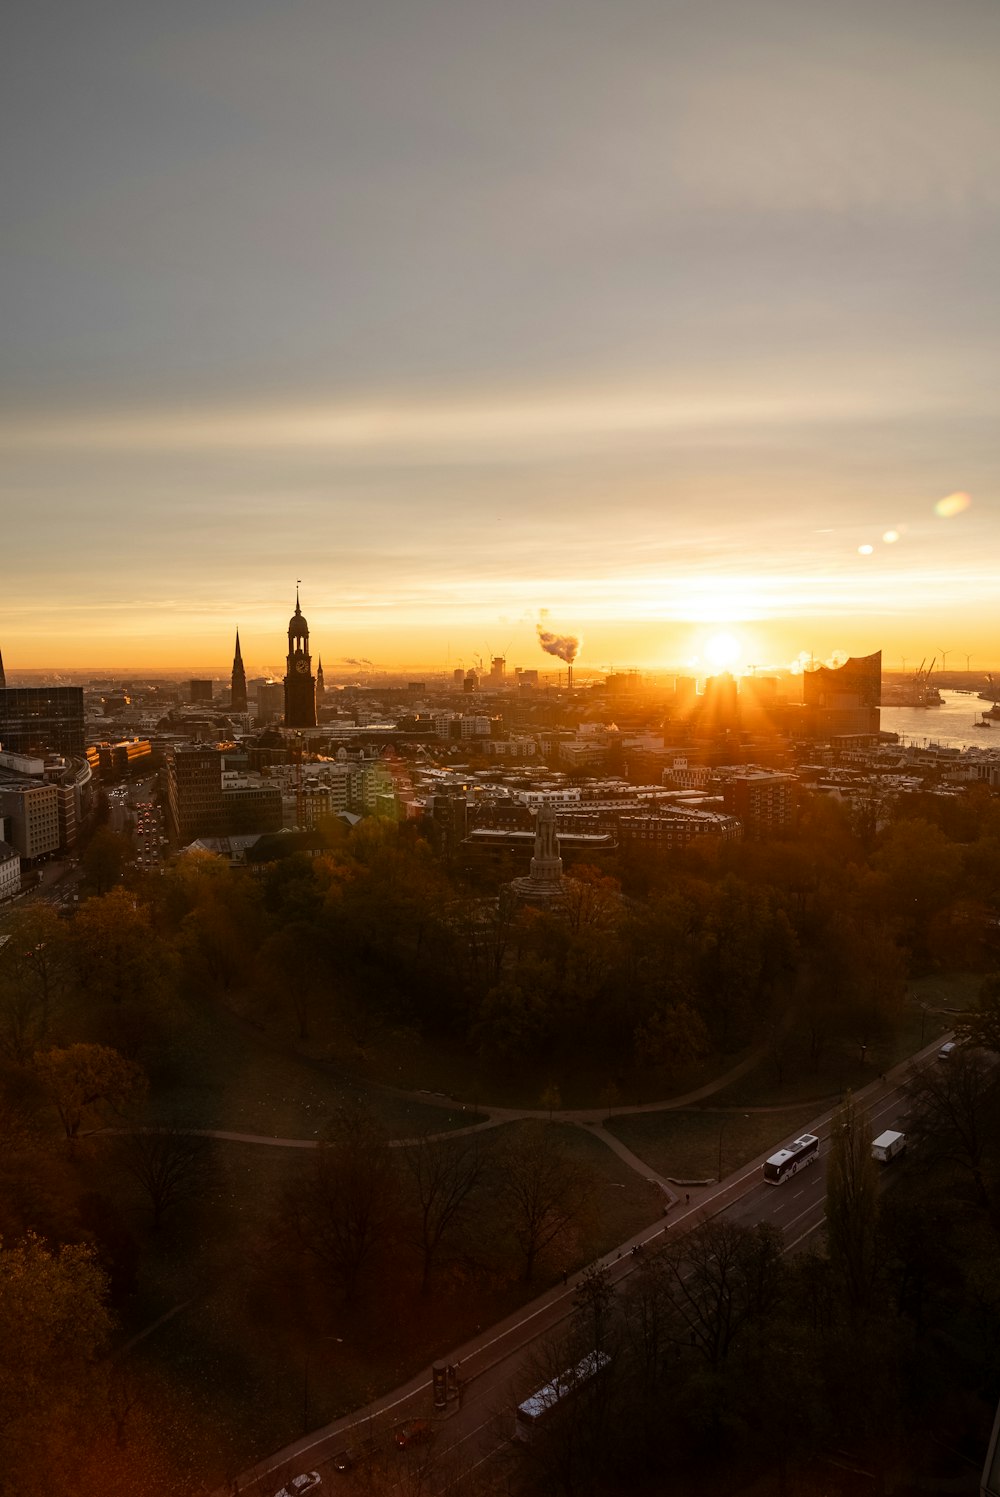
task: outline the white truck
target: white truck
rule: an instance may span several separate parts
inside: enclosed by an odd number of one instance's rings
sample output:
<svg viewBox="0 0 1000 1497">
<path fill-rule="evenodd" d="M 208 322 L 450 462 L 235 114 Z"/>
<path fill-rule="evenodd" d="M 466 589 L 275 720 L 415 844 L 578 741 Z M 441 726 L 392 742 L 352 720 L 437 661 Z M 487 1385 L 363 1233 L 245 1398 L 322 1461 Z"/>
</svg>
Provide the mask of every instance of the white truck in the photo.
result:
<svg viewBox="0 0 1000 1497">
<path fill-rule="evenodd" d="M 872 1157 L 881 1164 L 887 1164 L 904 1152 L 906 1145 L 905 1134 L 897 1131 L 887 1130 L 872 1140 Z"/>
</svg>

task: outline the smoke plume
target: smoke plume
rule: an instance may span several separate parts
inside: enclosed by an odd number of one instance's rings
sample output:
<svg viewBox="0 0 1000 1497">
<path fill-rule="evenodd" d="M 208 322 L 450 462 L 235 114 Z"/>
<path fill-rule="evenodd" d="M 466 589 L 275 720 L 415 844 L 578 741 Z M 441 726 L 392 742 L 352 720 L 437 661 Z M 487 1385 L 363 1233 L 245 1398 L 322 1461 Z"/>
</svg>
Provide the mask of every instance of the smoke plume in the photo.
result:
<svg viewBox="0 0 1000 1497">
<path fill-rule="evenodd" d="M 570 635 L 566 636 L 558 635 L 542 629 L 541 625 L 537 625 L 537 634 L 542 650 L 562 660 L 571 665 L 576 658 L 581 642 L 577 637 Z"/>
</svg>

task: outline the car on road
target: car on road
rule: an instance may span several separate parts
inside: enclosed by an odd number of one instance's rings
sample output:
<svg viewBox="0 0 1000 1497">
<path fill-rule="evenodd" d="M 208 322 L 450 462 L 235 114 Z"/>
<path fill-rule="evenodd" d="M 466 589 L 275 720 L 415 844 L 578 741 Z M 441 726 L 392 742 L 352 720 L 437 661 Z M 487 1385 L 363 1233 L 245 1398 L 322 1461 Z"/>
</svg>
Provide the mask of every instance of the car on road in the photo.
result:
<svg viewBox="0 0 1000 1497">
<path fill-rule="evenodd" d="M 275 1497 L 299 1497 L 305 1493 L 318 1490 L 322 1487 L 322 1479 L 318 1471 L 314 1471 L 301 1474 L 293 1478 L 275 1494 Z"/>
<path fill-rule="evenodd" d="M 429 1444 L 435 1437 L 436 1432 L 429 1420 L 417 1418 L 399 1426 L 395 1431 L 395 1442 L 400 1449 Z"/>
<path fill-rule="evenodd" d="M 946 1042 L 939 1050 L 936 1057 L 940 1061 L 946 1061 L 950 1059 L 958 1046 L 955 1042 Z"/>
<path fill-rule="evenodd" d="M 370 1438 L 365 1438 L 356 1444 L 345 1447 L 333 1457 L 332 1462 L 335 1470 L 342 1473 L 349 1471 L 365 1461 L 373 1454 L 375 1447 L 375 1441 Z"/>
</svg>

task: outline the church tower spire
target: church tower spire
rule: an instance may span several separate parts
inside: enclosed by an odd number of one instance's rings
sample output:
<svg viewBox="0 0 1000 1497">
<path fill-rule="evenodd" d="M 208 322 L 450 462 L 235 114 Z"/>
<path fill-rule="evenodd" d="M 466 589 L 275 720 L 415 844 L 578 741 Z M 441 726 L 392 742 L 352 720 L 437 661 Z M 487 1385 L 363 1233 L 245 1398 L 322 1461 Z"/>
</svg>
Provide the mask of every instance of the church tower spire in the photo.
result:
<svg viewBox="0 0 1000 1497">
<path fill-rule="evenodd" d="M 239 633 L 237 629 L 233 664 L 231 678 L 231 694 L 230 707 L 233 712 L 245 714 L 248 710 L 246 677 L 241 652 Z"/>
<path fill-rule="evenodd" d="M 289 728 L 311 728 L 316 726 L 316 681 L 312 673 L 308 624 L 301 612 L 297 583 L 295 612 L 288 624 L 288 651 L 286 659 L 286 675 L 284 680 L 285 702 L 284 727 Z"/>
<path fill-rule="evenodd" d="M 2 657 L 2 652 L 0 652 L 0 689 L 4 689 L 6 686 L 6 682 Z"/>
<path fill-rule="evenodd" d="M 316 699 L 318 703 L 324 699 L 325 695 L 325 682 L 321 655 L 318 661 L 318 665 L 316 675 Z"/>
</svg>

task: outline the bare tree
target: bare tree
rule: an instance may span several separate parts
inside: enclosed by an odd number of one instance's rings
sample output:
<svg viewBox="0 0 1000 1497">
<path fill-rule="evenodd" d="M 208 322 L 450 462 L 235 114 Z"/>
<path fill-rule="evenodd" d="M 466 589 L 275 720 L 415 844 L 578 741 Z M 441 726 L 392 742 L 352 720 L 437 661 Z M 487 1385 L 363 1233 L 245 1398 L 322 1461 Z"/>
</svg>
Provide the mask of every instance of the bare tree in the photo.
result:
<svg viewBox="0 0 1000 1497">
<path fill-rule="evenodd" d="M 566 1157 L 558 1148 L 556 1127 L 542 1122 L 522 1127 L 502 1148 L 498 1162 L 500 1172 L 499 1195 L 507 1210 L 511 1228 L 523 1260 L 523 1280 L 530 1282 L 540 1255 L 567 1233 L 579 1220 L 592 1192 L 589 1177 L 581 1167 Z"/>
<path fill-rule="evenodd" d="M 858 1106 L 850 1095 L 833 1118 L 827 1172 L 827 1237 L 829 1256 L 851 1306 L 857 1310 L 865 1309 L 873 1302 L 880 1258 L 878 1250 L 878 1166 L 871 1154 L 872 1129 L 869 1114 Z"/>
<path fill-rule="evenodd" d="M 165 1218 L 182 1205 L 200 1198 L 210 1190 L 217 1178 L 211 1139 L 175 1125 L 163 1125 L 138 1130 L 121 1136 L 116 1142 L 122 1166 L 142 1187 L 148 1199 L 154 1232 L 159 1230 Z"/>
<path fill-rule="evenodd" d="M 422 1267 L 421 1290 L 426 1293 L 435 1263 L 445 1240 L 462 1223 L 486 1177 L 487 1165 L 478 1138 L 435 1141 L 424 1135 L 401 1151 L 403 1169 L 414 1196 L 415 1237 L 421 1256 Z"/>
<path fill-rule="evenodd" d="M 692 1348 L 713 1370 L 723 1364 L 750 1326 L 772 1314 L 779 1302 L 782 1278 L 782 1241 L 780 1232 L 764 1222 L 749 1228 L 718 1218 L 673 1241 L 652 1258 L 644 1271 L 652 1282 L 647 1290 L 645 1335 L 658 1347 L 665 1339 Z"/>
<path fill-rule="evenodd" d="M 971 1184 L 976 1202 L 996 1220 L 997 1206 L 991 1186 L 992 1166 L 997 1160 L 996 1115 L 1000 1092 L 1000 1079 L 989 1058 L 978 1051 L 959 1046 L 947 1061 L 913 1071 L 905 1087 L 911 1103 L 910 1137 L 926 1159 L 952 1163 Z"/>
<path fill-rule="evenodd" d="M 400 1205 L 399 1174 L 385 1132 L 375 1118 L 361 1107 L 339 1109 L 316 1153 L 312 1173 L 304 1184 L 285 1196 L 285 1215 L 302 1246 L 332 1272 L 346 1301 L 356 1298 L 361 1277 L 375 1255 L 398 1230 Z"/>
</svg>

